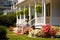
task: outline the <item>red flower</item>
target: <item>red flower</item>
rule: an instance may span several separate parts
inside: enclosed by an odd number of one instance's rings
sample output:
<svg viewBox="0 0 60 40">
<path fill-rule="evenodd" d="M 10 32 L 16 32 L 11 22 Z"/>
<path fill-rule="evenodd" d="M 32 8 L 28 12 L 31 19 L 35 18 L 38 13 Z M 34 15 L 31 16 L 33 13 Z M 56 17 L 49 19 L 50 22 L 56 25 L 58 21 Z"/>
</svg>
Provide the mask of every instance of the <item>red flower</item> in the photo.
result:
<svg viewBox="0 0 60 40">
<path fill-rule="evenodd" d="M 47 24 L 48 25 L 43 25 L 42 28 L 42 32 L 48 32 L 51 26 Z"/>
<path fill-rule="evenodd" d="M 58 30 L 56 30 L 52 28 L 49 32 L 50 35 L 55 35 L 57 31 Z"/>
<path fill-rule="evenodd" d="M 42 28 L 42 36 L 46 37 L 50 35 L 51 36 L 55 36 L 56 32 L 57 32 L 56 29 L 51 28 L 51 25 L 47 24 L 48 25 L 43 25 Z"/>
</svg>

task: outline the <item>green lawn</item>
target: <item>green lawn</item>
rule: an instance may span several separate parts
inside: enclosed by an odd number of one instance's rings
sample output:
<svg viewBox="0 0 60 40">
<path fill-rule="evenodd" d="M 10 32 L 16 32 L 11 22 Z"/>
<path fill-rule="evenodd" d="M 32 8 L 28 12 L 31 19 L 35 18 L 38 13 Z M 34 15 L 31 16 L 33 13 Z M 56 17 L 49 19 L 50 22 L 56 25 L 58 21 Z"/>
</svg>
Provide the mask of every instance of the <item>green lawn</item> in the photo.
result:
<svg viewBox="0 0 60 40">
<path fill-rule="evenodd" d="M 15 35 L 13 36 L 11 35 L 7 37 L 11 38 L 8 40 L 60 40 L 60 39 L 54 38 L 55 39 L 49 38 L 30 38 L 26 36 L 28 35 L 21 35 L 17 36 L 19 35 Z"/>
<path fill-rule="evenodd" d="M 26 35 L 27 34 L 21 35 L 11 35 L 13 34 L 15 33 L 8 31 L 10 30 L 7 30 L 8 34 L 7 35 L 9 39 L 10 40 L 60 40 L 59 38 L 52 38 L 54 39 L 50 38 L 31 38 Z M 8 35 L 9 33 L 10 35 Z"/>
</svg>

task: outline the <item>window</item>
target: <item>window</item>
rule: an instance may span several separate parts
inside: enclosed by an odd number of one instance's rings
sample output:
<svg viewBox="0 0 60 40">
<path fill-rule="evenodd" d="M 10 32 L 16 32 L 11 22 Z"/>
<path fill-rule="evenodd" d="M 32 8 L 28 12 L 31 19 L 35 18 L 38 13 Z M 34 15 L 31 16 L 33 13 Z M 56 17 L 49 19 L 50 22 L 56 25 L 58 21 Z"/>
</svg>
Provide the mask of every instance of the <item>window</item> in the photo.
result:
<svg viewBox="0 0 60 40">
<path fill-rule="evenodd" d="M 1 2 L 2 6 L 11 6 L 11 1 L 5 2 L 3 1 Z"/>
</svg>

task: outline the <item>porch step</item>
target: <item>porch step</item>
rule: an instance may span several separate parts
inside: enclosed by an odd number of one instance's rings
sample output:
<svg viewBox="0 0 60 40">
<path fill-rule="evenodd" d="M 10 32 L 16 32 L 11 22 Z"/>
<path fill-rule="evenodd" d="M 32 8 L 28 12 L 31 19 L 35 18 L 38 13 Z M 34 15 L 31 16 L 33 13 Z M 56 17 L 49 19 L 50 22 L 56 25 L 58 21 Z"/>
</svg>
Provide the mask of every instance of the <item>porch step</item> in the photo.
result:
<svg viewBox="0 0 60 40">
<path fill-rule="evenodd" d="M 39 24 L 35 24 L 35 28 L 42 28 L 42 23 L 37 23 Z"/>
<path fill-rule="evenodd" d="M 39 28 L 38 29 L 43 27 L 41 26 L 35 26 L 35 28 Z"/>
</svg>

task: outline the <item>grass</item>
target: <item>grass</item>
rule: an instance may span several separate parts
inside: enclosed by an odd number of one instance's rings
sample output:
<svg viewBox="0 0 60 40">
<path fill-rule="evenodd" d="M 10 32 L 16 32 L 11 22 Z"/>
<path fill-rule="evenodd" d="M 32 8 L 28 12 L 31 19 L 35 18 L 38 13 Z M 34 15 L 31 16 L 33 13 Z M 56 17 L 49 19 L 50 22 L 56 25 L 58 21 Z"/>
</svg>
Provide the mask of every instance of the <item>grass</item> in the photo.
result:
<svg viewBox="0 0 60 40">
<path fill-rule="evenodd" d="M 26 36 L 28 35 L 21 35 L 17 36 L 19 35 L 15 35 L 13 36 L 11 35 L 7 37 L 11 38 L 8 40 L 60 40 L 60 39 L 54 38 L 55 39 L 47 38 L 30 38 Z"/>
<path fill-rule="evenodd" d="M 9 31 L 7 28 L 7 34 L 14 34 L 16 33 Z"/>
<path fill-rule="evenodd" d="M 39 38 L 41 37 L 37 38 L 33 38 L 27 37 L 29 36 L 25 34 L 23 35 L 13 35 L 11 34 L 16 34 L 8 30 L 7 31 L 7 36 L 9 39 L 10 40 L 60 40 L 59 38 L 52 38 L 54 39 L 50 38 Z M 8 35 L 9 34 L 11 35 Z"/>
</svg>

